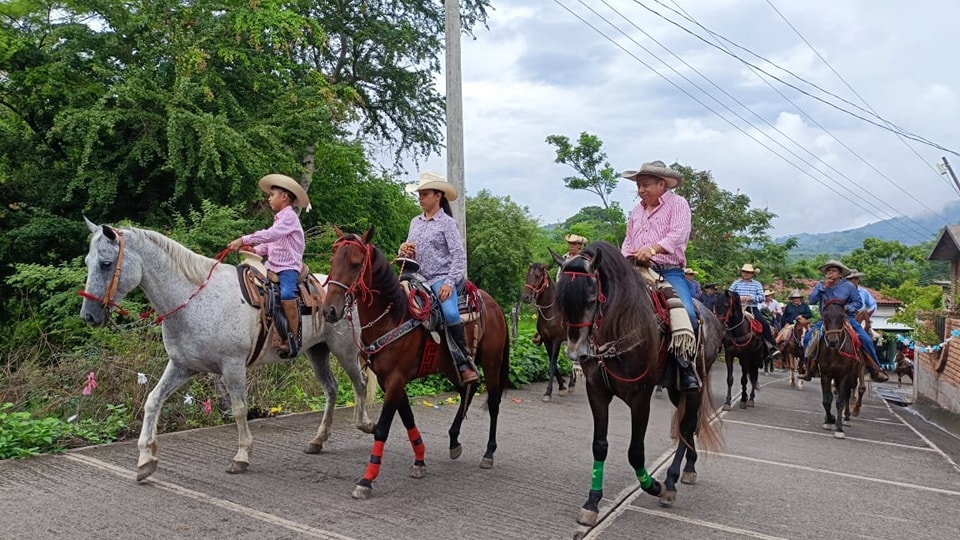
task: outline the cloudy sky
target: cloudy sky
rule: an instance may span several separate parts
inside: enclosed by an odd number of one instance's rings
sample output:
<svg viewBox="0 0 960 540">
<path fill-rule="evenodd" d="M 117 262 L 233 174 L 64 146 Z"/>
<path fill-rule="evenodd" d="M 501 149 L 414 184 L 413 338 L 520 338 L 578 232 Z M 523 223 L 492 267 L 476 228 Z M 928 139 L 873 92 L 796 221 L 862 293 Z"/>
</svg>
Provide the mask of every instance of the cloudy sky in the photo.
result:
<svg viewBox="0 0 960 540">
<path fill-rule="evenodd" d="M 956 67 L 956 21 L 960 20 L 960 1 L 918 0 L 907 5 L 897 0 L 597 0 L 495 0 L 488 30 L 478 28 L 475 40 L 464 39 L 462 55 L 467 193 L 488 189 L 496 195 L 509 195 L 544 224 L 565 220 L 584 206 L 599 204 L 597 196 L 564 188 L 562 178 L 573 170 L 554 163 L 554 150 L 543 141 L 548 134 L 563 134 L 574 140 L 583 130 L 600 136 L 612 165 L 618 169 L 637 168 L 642 162 L 659 159 L 711 171 L 721 188 L 748 193 L 755 207 L 766 207 L 776 214 L 774 236 L 852 228 L 898 215 L 937 213 L 960 196 L 935 166 L 944 155 L 960 173 L 960 157 L 917 142 L 904 143 L 896 135 L 757 73 L 740 61 L 694 37 L 641 6 L 647 6 L 716 44 L 706 31 L 663 6 L 685 13 L 704 27 L 770 60 L 765 62 L 735 48 L 734 53 L 815 96 L 878 123 L 889 122 L 951 150 L 960 151 L 960 71 Z M 635 185 L 623 180 L 613 194 L 627 210 L 635 204 Z M 445 171 L 445 156 L 437 156 L 420 167 Z M 600 35 L 560 5 L 564 5 L 609 36 Z M 812 86 L 810 82 L 852 103 L 846 103 Z M 799 36 L 771 6 L 771 2 L 799 32 Z M 792 70 L 802 81 L 777 68 Z"/>
</svg>

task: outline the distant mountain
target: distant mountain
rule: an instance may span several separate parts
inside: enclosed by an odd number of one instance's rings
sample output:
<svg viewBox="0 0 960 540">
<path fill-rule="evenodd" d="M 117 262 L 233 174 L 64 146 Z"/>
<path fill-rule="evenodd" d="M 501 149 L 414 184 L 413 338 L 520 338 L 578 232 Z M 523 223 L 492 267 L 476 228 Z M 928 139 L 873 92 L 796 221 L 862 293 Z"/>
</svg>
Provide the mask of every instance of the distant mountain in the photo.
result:
<svg viewBox="0 0 960 540">
<path fill-rule="evenodd" d="M 903 216 L 869 224 L 859 228 L 823 233 L 811 234 L 805 233 L 776 238 L 775 242 L 782 243 L 792 236 L 797 238 L 798 246 L 789 253 L 793 256 L 802 257 L 823 254 L 839 256 L 845 255 L 862 246 L 864 238 L 877 238 L 887 241 L 898 241 L 905 245 L 910 246 L 919 244 L 916 235 L 905 233 L 903 225 L 899 226 L 893 224 L 907 219 Z M 928 214 L 911 217 L 910 230 L 920 228 L 928 232 L 927 240 L 934 240 L 944 226 L 943 217 L 947 218 L 951 224 L 960 222 L 960 202 L 948 204 L 940 214 Z"/>
</svg>

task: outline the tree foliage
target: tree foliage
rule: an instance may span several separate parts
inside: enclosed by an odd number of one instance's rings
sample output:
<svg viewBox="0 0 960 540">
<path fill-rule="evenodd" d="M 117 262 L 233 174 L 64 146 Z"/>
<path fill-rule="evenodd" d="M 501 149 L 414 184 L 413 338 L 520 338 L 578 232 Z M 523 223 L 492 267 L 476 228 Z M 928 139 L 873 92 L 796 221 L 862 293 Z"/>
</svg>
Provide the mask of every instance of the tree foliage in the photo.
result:
<svg viewBox="0 0 960 540">
<path fill-rule="evenodd" d="M 594 213 L 598 217 L 605 219 L 608 229 L 603 236 L 616 236 L 625 220 L 623 212 L 618 202 L 607 200 L 619 182 L 619 174 L 610 164 L 602 147 L 603 143 L 597 136 L 582 131 L 575 145 L 564 135 L 549 135 L 545 141 L 556 149 L 555 163 L 569 165 L 578 175 L 563 178 L 565 186 L 570 189 L 587 191 L 600 197 L 603 212 Z M 615 243 L 623 239 L 621 235 Z"/>
<path fill-rule="evenodd" d="M 948 279 L 944 265 L 940 264 L 934 267 L 926 258 L 931 248 L 930 243 L 916 246 L 906 246 L 897 241 L 886 241 L 874 238 L 869 238 L 863 241 L 863 245 L 844 258 L 845 264 L 866 274 L 860 281 L 863 285 L 879 290 L 885 287 L 895 288 L 909 281 L 919 282 L 922 275 L 928 282 L 933 279 Z M 937 269 L 944 274 L 938 275 Z"/>
</svg>

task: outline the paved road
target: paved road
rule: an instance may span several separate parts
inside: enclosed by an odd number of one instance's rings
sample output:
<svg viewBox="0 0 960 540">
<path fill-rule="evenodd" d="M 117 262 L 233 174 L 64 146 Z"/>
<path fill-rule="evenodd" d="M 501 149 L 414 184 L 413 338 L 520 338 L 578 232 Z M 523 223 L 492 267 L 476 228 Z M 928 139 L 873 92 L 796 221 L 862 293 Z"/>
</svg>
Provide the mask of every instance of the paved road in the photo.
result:
<svg viewBox="0 0 960 540">
<path fill-rule="evenodd" d="M 960 455 L 960 439 L 902 408 L 894 408 L 871 395 L 841 441 L 821 429 L 822 412 L 818 385 L 794 391 L 779 374 L 764 378 L 756 407 L 722 414 L 725 451 L 701 459 L 697 486 L 681 485 L 676 506 L 663 510 L 654 498 L 638 491 L 626 457 L 629 412 L 619 401 L 613 405 L 602 520 L 593 530 L 583 531 L 573 522 L 589 488 L 591 419 L 583 390 L 542 403 L 542 384 L 507 393 L 502 411 L 496 466 L 491 470 L 478 469 L 487 427 L 486 411 L 476 408 L 463 426 L 464 457 L 452 462 L 446 453 L 446 431 L 455 409 L 418 406 L 414 410 L 427 447 L 428 476 L 420 481 L 406 476 L 413 456 L 398 419 L 387 444 L 382 472 L 370 500 L 355 501 L 349 496 L 368 459 L 372 438 L 351 427 L 351 410 L 338 411 L 334 435 L 321 455 L 303 455 L 301 448 L 312 436 L 320 416 L 305 414 L 253 421 L 255 444 L 251 470 L 237 477 L 223 472 L 235 451 L 236 432 L 232 425 L 160 436 L 160 469 L 144 484 L 133 481 L 137 452 L 133 441 L 78 450 L 65 455 L 0 462 L 0 538 L 157 538 L 512 539 L 571 538 L 578 532 L 591 539 L 682 538 L 952 538 L 960 528 Z M 666 400 L 654 400 L 647 446 L 648 469 L 658 478 L 670 447 L 667 426 L 672 409 Z M 720 368 L 714 375 L 714 396 L 722 394 Z"/>
</svg>

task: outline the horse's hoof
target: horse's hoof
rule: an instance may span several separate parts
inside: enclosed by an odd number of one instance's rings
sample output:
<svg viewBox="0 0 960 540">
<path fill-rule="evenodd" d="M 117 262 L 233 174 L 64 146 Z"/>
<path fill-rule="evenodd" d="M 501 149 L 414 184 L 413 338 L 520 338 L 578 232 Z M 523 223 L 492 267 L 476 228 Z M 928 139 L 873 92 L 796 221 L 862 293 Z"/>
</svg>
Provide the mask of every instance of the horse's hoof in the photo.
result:
<svg viewBox="0 0 960 540">
<path fill-rule="evenodd" d="M 842 431 L 837 431 L 835 432 L 834 433 L 834 438 L 839 439 L 845 439 L 845 433 Z"/>
<path fill-rule="evenodd" d="M 358 429 L 365 433 L 369 434 L 373 434 L 377 425 L 371 421 L 365 424 L 357 425 Z"/>
<path fill-rule="evenodd" d="M 414 465 L 410 467 L 410 471 L 409 473 L 410 477 L 420 479 L 426 476 L 426 465 Z"/>
<path fill-rule="evenodd" d="M 729 403 L 725 403 L 722 407 L 722 411 L 728 412 L 732 410 L 732 408 L 730 404 Z"/>
<path fill-rule="evenodd" d="M 845 424 L 850 422 L 850 416 L 844 416 L 843 420 Z"/>
<path fill-rule="evenodd" d="M 234 474 L 241 474 L 246 472 L 249 466 L 249 462 L 244 462 L 233 460 L 226 470 L 227 473 Z"/>
<path fill-rule="evenodd" d="M 483 457 L 480 463 L 480 468 L 483 469 L 492 469 L 494 465 L 494 461 L 493 458 L 491 458 Z"/>
<path fill-rule="evenodd" d="M 585 509 L 581 508 L 577 519 L 577 523 L 590 527 L 595 526 L 598 520 L 598 512 Z"/>
<path fill-rule="evenodd" d="M 453 461 L 454 460 L 458 459 L 462 454 L 463 449 L 462 445 L 458 444 L 457 446 L 450 448 L 450 457 Z"/>
<path fill-rule="evenodd" d="M 157 460 L 152 460 L 139 467 L 138 468 L 136 479 L 137 483 L 142 481 L 151 475 L 157 470 L 158 462 Z"/>
<path fill-rule="evenodd" d="M 834 428 L 834 424 L 830 423 L 826 423 L 822 424 L 822 429 L 825 430 L 833 430 Z"/>
<path fill-rule="evenodd" d="M 747 401 L 747 407 L 751 407 L 749 408 L 755 407 L 755 401 L 752 399 L 751 399 Z"/>
<path fill-rule="evenodd" d="M 798 390 L 803 390 L 803 381 L 801 380 L 802 381 L 798 381 Z"/>
<path fill-rule="evenodd" d="M 745 401 L 741 401 L 739 404 L 739 408 L 742 409 L 746 409 L 747 407 L 747 402 Z"/>
<path fill-rule="evenodd" d="M 550 402 L 552 399 L 551 395 L 545 394 L 542 399 L 543 402 Z"/>
<path fill-rule="evenodd" d="M 372 489 L 368 487 L 357 485 L 351 494 L 352 498 L 360 500 L 368 500 L 371 494 Z"/>
<path fill-rule="evenodd" d="M 681 473 L 680 481 L 682 484 L 695 485 L 697 480 L 697 471 L 685 471 Z"/>
<path fill-rule="evenodd" d="M 309 454 L 315 455 L 316 454 L 320 454 L 322 450 L 322 444 L 315 443 L 311 443 L 306 444 L 308 445 L 303 449 L 304 453 Z"/>
<path fill-rule="evenodd" d="M 573 394 L 574 392 L 575 387 L 572 385 L 568 387 L 567 392 L 569 394 Z"/>
<path fill-rule="evenodd" d="M 858 417 L 860 413 L 860 409 L 856 409 L 852 411 L 852 415 L 855 417 Z M 849 422 L 849 419 L 848 420 Z"/>
<path fill-rule="evenodd" d="M 675 501 L 678 493 L 674 490 L 664 490 L 659 498 L 659 503 L 661 507 L 672 507 Z"/>
</svg>

